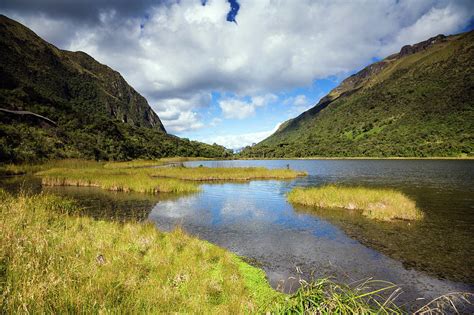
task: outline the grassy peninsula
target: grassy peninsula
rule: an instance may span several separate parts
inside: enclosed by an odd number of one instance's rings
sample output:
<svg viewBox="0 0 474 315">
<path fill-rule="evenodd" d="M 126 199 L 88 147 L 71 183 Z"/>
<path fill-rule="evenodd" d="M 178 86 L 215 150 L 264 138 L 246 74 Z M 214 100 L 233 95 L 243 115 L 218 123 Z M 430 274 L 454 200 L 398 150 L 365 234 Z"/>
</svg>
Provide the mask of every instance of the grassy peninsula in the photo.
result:
<svg viewBox="0 0 474 315">
<path fill-rule="evenodd" d="M 358 187 L 345 187 L 333 185 L 326 185 L 328 186 L 309 188 L 294 188 L 288 195 L 288 200 L 292 203 L 322 208 L 342 208 L 350 210 L 361 210 L 363 215 L 371 219 L 390 221 L 395 219 L 412 220 L 418 220 L 423 218 L 423 213 L 416 207 L 416 203 L 403 194 L 397 191 L 389 189 L 378 189 Z"/>
<path fill-rule="evenodd" d="M 120 312 L 126 310 L 132 313 L 181 312 L 206 313 L 255 312 L 265 299 L 278 297 L 279 293 L 271 289 L 266 280 L 264 272 L 245 263 L 236 256 L 207 242 L 192 238 L 179 229 L 169 233 L 161 233 L 150 223 L 123 223 L 95 220 L 81 215 L 81 209 L 70 200 L 44 194 L 31 196 L 21 195 L 15 198 L 1 191 L 0 196 L 0 229 L 2 233 L 0 244 L 0 284 L 1 288 L 0 303 L 2 311 L 8 313 L 24 312 L 28 313 L 109 312 Z"/>
</svg>

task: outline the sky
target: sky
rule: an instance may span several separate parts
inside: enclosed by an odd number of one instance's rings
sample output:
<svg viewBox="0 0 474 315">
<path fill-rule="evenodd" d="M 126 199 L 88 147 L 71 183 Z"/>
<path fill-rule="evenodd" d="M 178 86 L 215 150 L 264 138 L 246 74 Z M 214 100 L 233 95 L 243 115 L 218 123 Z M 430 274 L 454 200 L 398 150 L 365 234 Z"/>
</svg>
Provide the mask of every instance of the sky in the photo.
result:
<svg viewBox="0 0 474 315">
<path fill-rule="evenodd" d="M 474 28 L 474 0 L 202 0 L 76 0 L 1 0 L 0 12 L 26 25 L 47 41 L 62 49 L 86 52 L 99 61 L 120 72 L 130 85 L 143 95 L 159 116 L 168 132 L 179 136 L 210 143 L 216 143 L 235 149 L 261 141 L 275 131 L 281 123 L 296 116 L 315 105 L 319 100 L 346 77 L 373 62 L 399 51 L 403 45 L 420 42 L 438 34 L 454 34 Z"/>
</svg>

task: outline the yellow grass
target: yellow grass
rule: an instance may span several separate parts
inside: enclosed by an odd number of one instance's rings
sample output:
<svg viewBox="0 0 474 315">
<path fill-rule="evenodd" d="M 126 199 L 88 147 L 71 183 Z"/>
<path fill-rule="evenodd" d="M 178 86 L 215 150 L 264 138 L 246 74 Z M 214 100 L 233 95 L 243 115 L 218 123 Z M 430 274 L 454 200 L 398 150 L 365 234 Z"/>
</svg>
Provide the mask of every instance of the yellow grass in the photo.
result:
<svg viewBox="0 0 474 315">
<path fill-rule="evenodd" d="M 288 195 L 288 200 L 293 203 L 309 206 L 324 208 L 342 208 L 352 210 L 361 210 L 363 215 L 369 218 L 386 221 L 390 221 L 395 219 L 412 220 L 418 220 L 423 218 L 423 213 L 417 208 L 415 203 L 402 193 L 391 189 L 378 189 L 358 187 L 344 187 L 332 185 L 327 186 L 311 188 L 294 188 Z"/>
<path fill-rule="evenodd" d="M 155 168 L 146 166 L 160 165 L 161 161 L 140 161 L 105 163 L 75 160 L 64 162 L 58 162 L 59 167 L 54 167 L 54 164 L 50 164 L 42 171 L 35 173 L 42 177 L 42 184 L 46 186 L 90 186 L 115 191 L 151 193 L 166 192 L 180 193 L 185 192 L 196 192 L 200 190 L 198 184 L 190 181 L 233 180 L 272 179 L 287 179 L 305 175 L 305 173 L 284 169 L 271 170 L 263 168 L 215 168 L 199 167 L 195 168 L 181 167 L 165 167 Z"/>
<path fill-rule="evenodd" d="M 80 215 L 80 210 L 72 201 L 51 195 L 21 196 L 14 198 L 0 190 L 0 228 L 2 235 L 0 242 L 0 306 L 3 313 L 122 313 L 168 313 L 172 312 L 189 313 L 240 313 L 256 311 L 260 303 L 268 303 L 262 298 L 273 298 L 280 295 L 270 288 L 262 271 L 248 265 L 232 254 L 216 246 L 189 236 L 179 229 L 169 233 L 158 232 L 153 224 L 123 223 L 95 220 Z"/>
<path fill-rule="evenodd" d="M 158 160 L 132 160 L 134 161 L 114 162 L 109 162 L 104 165 L 104 168 L 114 169 L 123 168 L 127 168 L 146 167 L 161 166 L 166 164 L 169 163 L 164 161 Z"/>
<path fill-rule="evenodd" d="M 37 173 L 42 177 L 42 184 L 48 186 L 91 186 L 113 191 L 134 192 L 148 193 L 169 192 L 177 193 L 188 192 L 196 192 L 200 190 L 196 184 L 173 179 L 161 178 L 154 178 L 147 174 L 146 169 L 119 169 L 91 168 L 79 169 L 55 168 Z"/>
<path fill-rule="evenodd" d="M 303 172 L 299 172 L 289 169 L 270 169 L 259 167 L 237 168 L 218 168 L 198 167 L 194 168 L 180 167 L 172 167 L 168 168 L 160 168 L 154 169 L 149 173 L 153 176 L 168 178 L 173 178 L 185 180 L 200 181 L 227 180 L 240 180 L 265 179 L 290 179 L 307 175 Z"/>
</svg>

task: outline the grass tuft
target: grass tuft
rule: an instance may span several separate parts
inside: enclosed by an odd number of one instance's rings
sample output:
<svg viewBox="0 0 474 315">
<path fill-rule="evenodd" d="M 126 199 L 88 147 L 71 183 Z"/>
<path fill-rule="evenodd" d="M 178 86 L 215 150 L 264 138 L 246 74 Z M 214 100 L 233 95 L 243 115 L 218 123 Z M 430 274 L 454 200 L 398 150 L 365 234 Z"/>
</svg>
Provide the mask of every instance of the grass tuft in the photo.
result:
<svg viewBox="0 0 474 315">
<path fill-rule="evenodd" d="M 423 214 L 416 206 L 415 202 L 410 199 L 402 193 L 391 189 L 378 189 L 358 187 L 344 187 L 332 185 L 310 188 L 294 188 L 288 195 L 288 200 L 292 203 L 322 208 L 342 208 L 350 210 L 361 210 L 363 215 L 369 218 L 386 221 L 390 221 L 395 219 L 410 220 L 419 220 L 423 218 Z"/>
<path fill-rule="evenodd" d="M 351 286 L 337 283 L 327 279 L 320 279 L 313 282 L 300 281 L 301 286 L 296 293 L 289 297 L 283 302 L 276 303 L 273 309 L 275 314 L 401 314 L 402 312 L 393 302 L 399 291 L 395 285 L 385 282 L 369 280 Z M 381 296 L 381 292 L 387 292 L 389 289 L 393 292 L 388 298 Z"/>
</svg>

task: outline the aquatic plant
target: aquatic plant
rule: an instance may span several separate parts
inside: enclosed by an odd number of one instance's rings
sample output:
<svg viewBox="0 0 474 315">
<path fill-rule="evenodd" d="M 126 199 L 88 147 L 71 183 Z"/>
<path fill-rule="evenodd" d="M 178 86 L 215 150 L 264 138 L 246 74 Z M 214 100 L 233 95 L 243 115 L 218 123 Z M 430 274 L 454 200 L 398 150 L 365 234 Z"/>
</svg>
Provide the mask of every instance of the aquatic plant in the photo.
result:
<svg viewBox="0 0 474 315">
<path fill-rule="evenodd" d="M 411 220 L 418 220 L 423 218 L 423 214 L 416 206 L 415 202 L 400 192 L 390 189 L 381 189 L 358 187 L 347 187 L 332 185 L 321 186 L 323 187 L 301 188 L 295 188 L 287 196 L 288 200 L 292 203 L 322 208 L 342 208 L 350 210 L 361 210 L 363 215 L 369 218 L 387 221 L 396 219 Z"/>
</svg>

